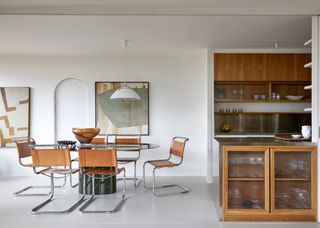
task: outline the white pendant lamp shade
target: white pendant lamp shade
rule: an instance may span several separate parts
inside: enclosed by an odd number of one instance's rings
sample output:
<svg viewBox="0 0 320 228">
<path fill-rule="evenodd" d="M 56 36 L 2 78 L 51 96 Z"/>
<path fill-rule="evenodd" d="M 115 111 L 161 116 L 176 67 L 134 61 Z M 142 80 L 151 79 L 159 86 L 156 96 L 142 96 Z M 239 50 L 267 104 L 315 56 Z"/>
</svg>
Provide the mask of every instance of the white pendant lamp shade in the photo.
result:
<svg viewBox="0 0 320 228">
<path fill-rule="evenodd" d="M 117 99 L 134 100 L 139 100 L 141 99 L 139 95 L 132 89 L 125 85 L 122 85 L 121 87 L 114 92 L 110 98 L 111 99 Z"/>
</svg>

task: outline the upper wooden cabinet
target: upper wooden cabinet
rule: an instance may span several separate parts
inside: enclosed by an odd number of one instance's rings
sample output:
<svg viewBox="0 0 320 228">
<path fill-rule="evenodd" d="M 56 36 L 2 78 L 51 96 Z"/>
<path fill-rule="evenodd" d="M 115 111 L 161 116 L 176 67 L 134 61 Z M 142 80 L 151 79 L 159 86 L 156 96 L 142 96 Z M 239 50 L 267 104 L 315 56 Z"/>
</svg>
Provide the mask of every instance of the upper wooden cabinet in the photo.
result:
<svg viewBox="0 0 320 228">
<path fill-rule="evenodd" d="M 304 68 L 304 64 L 311 62 L 311 54 L 296 54 L 298 53 L 291 54 L 249 53 L 219 53 L 214 55 L 214 67 L 215 81 L 311 81 L 311 68 Z"/>
</svg>

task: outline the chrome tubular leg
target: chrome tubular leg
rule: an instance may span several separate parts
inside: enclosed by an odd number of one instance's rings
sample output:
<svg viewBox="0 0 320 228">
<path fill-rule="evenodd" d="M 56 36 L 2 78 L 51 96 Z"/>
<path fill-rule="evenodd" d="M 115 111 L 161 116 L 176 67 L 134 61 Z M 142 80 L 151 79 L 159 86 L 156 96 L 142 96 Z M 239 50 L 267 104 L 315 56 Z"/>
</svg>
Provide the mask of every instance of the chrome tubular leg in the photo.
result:
<svg viewBox="0 0 320 228">
<path fill-rule="evenodd" d="M 168 196 L 173 195 L 187 193 L 191 191 L 186 187 L 181 185 L 176 185 L 174 184 L 172 185 L 156 186 L 155 174 L 156 168 L 155 166 L 153 170 L 152 187 L 148 187 L 146 186 L 145 175 L 145 166 L 147 163 L 146 161 L 143 166 L 143 185 L 145 189 L 152 189 L 153 194 L 156 196 Z M 169 193 L 161 194 L 157 194 L 156 189 L 167 188 L 171 187 L 177 187 L 181 189 L 182 189 L 182 191 Z"/>
<path fill-rule="evenodd" d="M 63 182 L 62 186 L 63 188 L 66 184 L 67 180 L 67 174 L 65 174 L 64 177 L 64 184 Z"/>
<path fill-rule="evenodd" d="M 16 197 L 27 196 L 47 196 L 51 194 L 50 190 L 48 193 L 30 193 L 22 194 L 22 192 L 24 192 L 30 189 L 48 188 L 51 188 L 51 186 L 28 186 L 24 188 L 12 194 L 12 195 Z"/>
<path fill-rule="evenodd" d="M 124 168 L 123 173 L 124 171 L 123 178 L 123 192 L 122 197 L 121 199 L 113 210 L 107 211 L 105 213 L 109 214 L 117 212 L 123 203 L 125 199 L 126 189 L 126 171 Z"/>
<path fill-rule="evenodd" d="M 65 210 L 59 211 L 38 211 L 53 200 L 54 192 L 54 178 L 53 174 L 50 174 L 51 184 L 51 194 L 50 198 L 36 207 L 32 209 L 31 213 L 36 215 L 45 214 L 64 214 L 72 212 L 75 208 L 77 208 L 84 200 L 85 202 L 84 195 L 74 204 L 69 208 Z"/>
<path fill-rule="evenodd" d="M 39 210 L 43 207 L 49 203 L 50 203 L 53 198 L 54 194 L 54 178 L 53 174 L 50 174 L 51 190 L 51 194 L 49 198 L 50 199 L 48 199 L 39 205 L 32 209 L 31 213 L 34 214 L 39 214 Z"/>
<path fill-rule="evenodd" d="M 146 161 L 143 166 L 143 185 L 145 189 L 148 189 L 146 185 L 146 181 L 145 178 L 146 180 L 145 175 L 145 167 L 147 163 Z"/>
<path fill-rule="evenodd" d="M 136 169 L 137 171 L 136 166 L 136 160 L 134 163 L 134 185 L 137 189 L 138 185 L 139 187 L 140 181 L 136 176 Z"/>
<path fill-rule="evenodd" d="M 171 184 L 173 185 L 169 185 L 159 186 L 155 188 L 157 189 L 164 188 L 177 187 L 183 190 L 181 191 L 175 192 L 162 194 L 154 193 L 156 196 L 169 196 L 173 195 L 182 194 L 190 192 L 190 190 L 186 187 L 181 185 Z"/>
<path fill-rule="evenodd" d="M 123 176 L 124 180 L 123 185 L 124 183 L 123 190 L 123 198 L 125 198 L 126 190 L 126 171 L 124 168 L 124 175 L 123 173 L 124 177 Z"/>
<path fill-rule="evenodd" d="M 21 194 L 24 192 L 30 189 L 35 189 L 46 188 L 50 188 L 50 190 L 52 186 L 50 185 L 44 186 L 38 185 L 40 186 L 28 186 L 12 194 L 14 197 L 29 196 L 47 196 L 51 195 L 51 191 L 50 191 L 47 193 L 27 193 Z M 54 188 L 61 188 L 65 186 L 65 180 L 64 183 L 62 186 L 54 186 Z"/>
<path fill-rule="evenodd" d="M 126 189 L 126 171 L 124 168 L 123 187 L 123 192 L 121 200 L 118 202 L 114 209 L 110 210 L 84 210 L 95 200 L 94 195 L 95 197 L 94 192 L 94 174 L 93 177 L 93 190 L 92 188 L 93 193 L 91 197 L 79 210 L 82 213 L 100 213 L 109 214 L 117 212 L 123 203 L 125 199 Z"/>
<path fill-rule="evenodd" d="M 94 213 L 91 211 L 85 211 L 86 208 L 94 201 L 95 191 L 95 176 L 93 173 L 92 178 L 92 194 L 90 198 L 79 210 L 81 213 Z M 86 178 L 85 176 L 86 176 L 84 173 L 84 184 L 83 185 L 84 189 L 83 191 L 85 196 L 85 189 L 86 185 L 85 182 Z"/>
<path fill-rule="evenodd" d="M 153 179 L 152 186 L 153 194 L 156 195 L 155 190 L 155 173 L 156 167 L 154 167 L 153 172 Z"/>
<path fill-rule="evenodd" d="M 140 181 L 136 176 L 136 160 L 134 163 L 134 177 L 132 178 L 125 178 L 128 180 L 132 180 L 134 181 L 134 185 L 136 189 L 139 185 L 140 183 Z M 124 179 L 121 177 L 116 179 L 118 180 L 116 181 L 120 181 Z"/>
<path fill-rule="evenodd" d="M 72 183 L 72 174 L 70 174 L 70 187 L 73 188 L 77 187 L 79 184 L 79 182 L 74 185 Z"/>
</svg>

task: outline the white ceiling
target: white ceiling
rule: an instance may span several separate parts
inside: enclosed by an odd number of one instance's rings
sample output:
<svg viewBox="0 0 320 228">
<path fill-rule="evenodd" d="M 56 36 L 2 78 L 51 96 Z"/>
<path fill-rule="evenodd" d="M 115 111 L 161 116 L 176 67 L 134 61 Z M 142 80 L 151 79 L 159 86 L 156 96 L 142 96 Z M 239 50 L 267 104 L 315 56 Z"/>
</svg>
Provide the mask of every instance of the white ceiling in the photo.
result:
<svg viewBox="0 0 320 228">
<path fill-rule="evenodd" d="M 26 0 L 0 0 L 0 14 L 115 14 L 130 15 L 134 14 L 145 15 L 178 15 L 228 15 L 320 15 L 320 0 L 230 0 Z"/>
<path fill-rule="evenodd" d="M 278 48 L 303 48 L 303 42 L 309 39 L 311 35 L 311 17 L 304 16 L 109 16 L 70 16 L 16 15 L 1 15 L 0 20 L 0 55 L 104 55 L 139 54 L 178 54 L 198 52 L 204 49 L 211 48 L 227 49 L 234 48 L 274 48 L 274 42 L 278 42 Z M 128 49 L 121 49 L 121 39 L 129 39 Z"/>
</svg>

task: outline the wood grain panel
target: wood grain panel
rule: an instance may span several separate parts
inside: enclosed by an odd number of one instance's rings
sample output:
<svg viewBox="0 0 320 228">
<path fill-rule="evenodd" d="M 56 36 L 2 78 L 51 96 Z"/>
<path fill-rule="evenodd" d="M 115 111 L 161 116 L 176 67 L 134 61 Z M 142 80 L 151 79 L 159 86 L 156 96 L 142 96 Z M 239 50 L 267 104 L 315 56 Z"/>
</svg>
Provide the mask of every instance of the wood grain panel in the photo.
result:
<svg viewBox="0 0 320 228">
<path fill-rule="evenodd" d="M 284 53 L 218 53 L 214 55 L 214 67 L 215 81 L 311 81 L 311 69 L 305 69 L 303 65 L 311 61 L 311 54 L 299 53 L 294 53 L 290 54 Z"/>
</svg>

